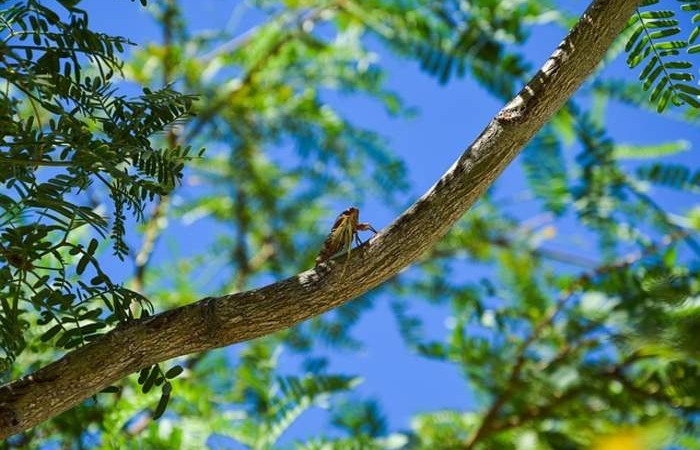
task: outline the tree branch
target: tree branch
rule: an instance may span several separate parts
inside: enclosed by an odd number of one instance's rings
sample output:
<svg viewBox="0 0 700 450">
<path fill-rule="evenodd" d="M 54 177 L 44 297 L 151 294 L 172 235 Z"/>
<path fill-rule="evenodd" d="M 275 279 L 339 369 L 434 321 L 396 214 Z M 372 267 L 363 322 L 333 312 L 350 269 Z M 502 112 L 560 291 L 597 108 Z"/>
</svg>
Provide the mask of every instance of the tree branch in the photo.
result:
<svg viewBox="0 0 700 450">
<path fill-rule="evenodd" d="M 0 387 L 0 438 L 20 432 L 78 404 L 107 386 L 142 368 L 177 356 L 228 345 L 268 334 L 291 326 L 343 304 L 380 284 L 414 261 L 441 238 L 448 230 L 488 188 L 524 146 L 593 71 L 634 10 L 637 0 L 595 0 L 569 34 L 533 78 L 514 99 L 503 108 L 440 180 L 420 199 L 367 244 L 353 251 L 348 261 L 331 261 L 292 277 L 261 288 L 215 298 L 206 298 L 194 303 L 116 327 L 100 339 L 67 354 L 57 361 L 25 377 Z M 335 270 L 340 264 L 346 265 L 343 270 Z"/>
</svg>

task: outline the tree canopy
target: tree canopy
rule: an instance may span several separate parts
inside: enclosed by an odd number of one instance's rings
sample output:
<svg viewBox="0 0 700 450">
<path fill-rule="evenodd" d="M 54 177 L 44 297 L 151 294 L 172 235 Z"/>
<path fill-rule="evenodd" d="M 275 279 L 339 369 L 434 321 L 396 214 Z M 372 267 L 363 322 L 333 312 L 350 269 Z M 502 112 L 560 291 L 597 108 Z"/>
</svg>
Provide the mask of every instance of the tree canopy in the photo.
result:
<svg viewBox="0 0 700 450">
<path fill-rule="evenodd" d="M 156 0 L 128 5 L 147 9 L 162 35 L 158 42 L 138 42 L 94 30 L 88 1 L 16 0 L 0 4 L 0 76 L 5 83 L 0 95 L 0 374 L 0 427 L 6 448 L 51 446 L 110 448 L 369 448 L 698 449 L 700 368 L 696 335 L 700 327 L 698 255 L 700 173 L 682 136 L 660 136 L 660 142 L 623 143 L 607 110 L 615 105 L 658 115 L 653 119 L 681 124 L 690 137 L 697 132 L 700 97 L 695 56 L 700 52 L 700 6 L 697 1 L 594 1 L 582 16 L 544 1 L 256 1 L 233 6 L 232 24 L 243 10 L 256 17 L 242 32 L 238 27 L 202 31 L 190 25 L 184 0 Z M 412 114 L 398 93 L 389 88 L 380 53 L 397 55 L 443 85 L 470 79 L 504 105 L 478 136 L 465 137 L 465 151 L 425 195 L 411 191 L 408 162 L 378 130 L 358 126 L 342 106 L 346 98 L 371 99 L 400 121 Z M 334 361 L 363 347 L 353 332 L 379 301 L 388 303 L 404 343 L 414 354 L 455 367 L 476 399 L 471 408 L 423 411 L 401 429 L 389 428 L 381 400 L 361 396 L 362 371 L 336 371 Z M 364 205 L 372 196 L 398 218 L 368 242 L 332 260 L 313 265 L 334 216 L 351 203 Z M 527 54 L 531 36 L 543 24 L 567 34 L 542 67 Z M 522 172 L 529 209 L 522 215 L 522 197 L 493 195 L 506 167 L 515 164 Z M 286 441 L 283 435 L 310 407 L 329 409 L 317 433 Z M 437 336 L 426 322 L 437 314 L 449 325 Z M 164 239 L 172 243 L 168 257 L 153 257 Z M 630 69 L 622 79 L 613 69 L 622 58 Z M 580 238 L 592 243 L 592 254 L 580 253 Z M 405 389 L 437 389 L 438 380 Z M 184 223 L 209 239 L 195 239 Z M 243 340 L 232 351 L 213 350 Z M 295 363 L 280 361 L 283 350 Z"/>
</svg>

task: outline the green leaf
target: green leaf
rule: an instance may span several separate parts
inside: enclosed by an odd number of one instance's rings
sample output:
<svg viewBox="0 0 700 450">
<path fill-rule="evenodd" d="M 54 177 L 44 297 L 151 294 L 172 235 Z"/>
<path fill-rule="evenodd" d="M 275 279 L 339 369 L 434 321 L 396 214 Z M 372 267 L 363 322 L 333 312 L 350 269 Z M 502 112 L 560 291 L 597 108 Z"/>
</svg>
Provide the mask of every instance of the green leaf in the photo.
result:
<svg viewBox="0 0 700 450">
<path fill-rule="evenodd" d="M 614 157 L 617 159 L 631 160 L 632 159 L 643 159 L 658 158 L 680 153 L 690 149 L 690 142 L 686 140 L 677 140 L 658 144 L 646 145 L 618 144 L 614 148 Z"/>
<path fill-rule="evenodd" d="M 649 34 L 650 39 L 655 40 L 675 35 L 681 32 L 680 28 L 674 27 L 673 28 L 669 28 L 661 30 L 655 31 Z"/>
<path fill-rule="evenodd" d="M 645 34 L 642 38 L 628 54 L 627 62 L 629 67 L 632 68 L 636 67 L 648 54 L 651 51 L 645 51 L 645 49 L 651 47 L 647 47 L 647 43 L 649 42 L 649 38 Z"/>
<path fill-rule="evenodd" d="M 152 367 L 148 376 L 145 380 L 142 385 L 142 392 L 145 393 L 149 392 L 154 385 L 156 381 L 160 374 L 160 369 L 157 364 Z"/>
<path fill-rule="evenodd" d="M 57 324 L 52 327 L 48 330 L 42 334 L 40 338 L 42 342 L 46 342 L 50 340 L 60 332 L 63 328 L 62 324 Z"/>
<path fill-rule="evenodd" d="M 648 76 L 644 82 L 643 87 L 645 91 L 649 89 L 653 84 L 656 80 L 660 73 L 661 74 L 663 70 L 664 72 L 664 68 L 662 65 L 658 65 Z"/>
<path fill-rule="evenodd" d="M 87 254 L 93 256 L 98 246 L 98 242 L 97 240 L 93 238 L 90 242 L 87 249 Z"/>
<path fill-rule="evenodd" d="M 664 92 L 657 105 L 657 112 L 661 113 L 662 112 L 664 111 L 673 93 L 671 89 L 669 89 Z"/>
<path fill-rule="evenodd" d="M 641 72 L 639 76 L 639 80 L 644 80 L 648 77 L 651 72 L 651 71 L 656 65 L 659 60 L 659 59 L 655 54 L 649 61 L 647 65 L 645 67 Z M 655 75 L 654 78 L 656 77 Z M 647 89 L 646 87 L 645 90 Z"/>
<path fill-rule="evenodd" d="M 139 376 L 137 382 L 138 384 L 143 385 L 145 382 L 149 374 L 152 367 L 153 366 L 149 366 L 149 367 L 144 368 L 139 371 Z"/>
<path fill-rule="evenodd" d="M 79 320 L 98 320 L 100 316 L 102 313 L 102 309 L 100 308 L 96 308 L 91 310 L 80 315 L 79 316 Z"/>
<path fill-rule="evenodd" d="M 170 394 L 172 389 L 170 382 L 166 382 L 163 386 L 161 396 L 155 410 L 153 414 L 153 420 L 157 420 L 163 415 L 167 408 L 168 403 L 170 398 Z"/>
<path fill-rule="evenodd" d="M 657 84 L 653 91 L 651 92 L 650 96 L 650 100 L 652 103 L 656 103 L 659 98 L 659 97 L 664 91 L 669 81 L 668 77 L 665 76 L 661 78 L 661 79 Z"/>
<path fill-rule="evenodd" d="M 173 379 L 180 375 L 184 370 L 181 366 L 177 365 L 171 368 L 166 372 L 165 377 L 167 379 Z"/>
<path fill-rule="evenodd" d="M 44 286 L 49 279 L 51 277 L 48 275 L 44 275 L 37 279 L 37 281 L 31 286 L 35 289 L 40 288 L 38 287 Z"/>
<path fill-rule="evenodd" d="M 626 44 L 625 47 L 625 51 L 628 52 L 634 47 L 636 43 L 638 38 L 641 36 L 644 31 L 644 27 L 640 25 L 638 25 L 628 39 Z M 636 16 L 633 17 L 636 19 Z"/>
<path fill-rule="evenodd" d="M 700 87 L 681 83 L 677 83 L 674 87 L 678 90 L 694 96 L 700 96 Z"/>
<path fill-rule="evenodd" d="M 108 386 L 106 387 L 99 392 L 104 393 L 117 393 L 121 392 L 121 388 L 120 388 L 117 386 Z"/>
<path fill-rule="evenodd" d="M 700 101 L 697 97 L 688 95 L 684 92 L 680 92 L 678 95 L 679 98 L 688 104 L 695 108 L 700 108 Z"/>
<path fill-rule="evenodd" d="M 82 274 L 87 266 L 87 265 L 91 260 L 91 256 L 87 253 L 82 255 L 77 264 L 76 268 L 76 272 L 78 275 L 82 275 Z"/>
</svg>

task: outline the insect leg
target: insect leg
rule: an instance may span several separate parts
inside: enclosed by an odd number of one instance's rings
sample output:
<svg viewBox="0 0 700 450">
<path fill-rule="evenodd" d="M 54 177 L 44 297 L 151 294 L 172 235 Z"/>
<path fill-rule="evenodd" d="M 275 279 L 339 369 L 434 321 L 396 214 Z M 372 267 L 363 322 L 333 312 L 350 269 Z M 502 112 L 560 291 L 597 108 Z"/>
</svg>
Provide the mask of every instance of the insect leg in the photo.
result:
<svg viewBox="0 0 700 450">
<path fill-rule="evenodd" d="M 359 235 L 360 234 L 355 231 L 353 234 L 355 243 L 359 246 L 363 244 L 363 242 L 360 238 Z"/>
<path fill-rule="evenodd" d="M 362 231 L 371 231 L 375 234 L 377 234 L 376 230 L 373 226 L 368 223 L 358 223 L 357 226 L 356 230 L 357 230 Z M 359 234 L 355 230 L 355 234 L 356 242 L 358 245 L 362 245 L 364 243 L 359 239 Z"/>
<path fill-rule="evenodd" d="M 367 223 L 359 223 L 357 226 L 357 230 L 364 231 L 368 230 L 371 231 L 376 234 L 378 233 L 377 231 L 371 224 Z"/>
</svg>

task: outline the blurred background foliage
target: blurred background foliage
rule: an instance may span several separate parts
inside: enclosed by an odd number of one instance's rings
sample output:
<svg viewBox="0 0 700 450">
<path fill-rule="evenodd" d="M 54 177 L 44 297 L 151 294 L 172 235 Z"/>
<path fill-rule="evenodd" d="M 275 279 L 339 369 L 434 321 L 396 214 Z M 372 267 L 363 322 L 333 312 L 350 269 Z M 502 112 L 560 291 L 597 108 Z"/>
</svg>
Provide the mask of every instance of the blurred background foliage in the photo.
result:
<svg viewBox="0 0 700 450">
<path fill-rule="evenodd" d="M 698 50 L 698 2 L 645 2 L 609 54 L 608 65 L 625 52 L 641 81 L 611 77 L 604 66 L 543 129 L 518 158 L 527 183 L 525 191 L 501 198 L 490 192 L 420 261 L 383 286 L 338 309 L 286 331 L 225 350 L 206 352 L 150 367 L 70 411 L 4 442 L 4 448 L 300 448 L 699 449 L 700 327 L 698 245 L 700 171 L 690 158 L 668 164 L 664 159 L 688 150 L 688 142 L 674 138 L 662 143 L 622 144 L 607 127 L 606 108 L 611 101 L 659 112 L 697 132 L 697 66 L 690 62 Z M 380 130 L 362 128 L 327 99 L 338 93 L 370 99 L 399 119 L 413 113 L 388 87 L 376 47 L 414 61 L 439 84 L 470 77 L 500 102 L 514 95 L 536 66 L 525 51 L 531 31 L 543 22 L 567 30 L 577 19 L 554 3 L 538 1 L 248 1 L 232 6 L 234 17 L 251 10 L 260 20 L 243 32 L 234 27 L 204 32 L 192 30 L 179 0 L 152 0 L 146 6 L 161 33 L 160 40 L 135 46 L 124 61 L 129 40 L 92 31 L 81 1 L 3 1 L 0 52 L 2 142 L 0 146 L 0 266 L 2 381 L 10 381 L 101 335 L 118 323 L 211 296 L 243 290 L 310 268 L 331 219 L 351 202 L 377 201 L 396 214 L 413 199 L 405 162 L 388 145 Z M 390 302 L 395 327 L 413 353 L 456 367 L 476 402 L 464 410 L 434 410 L 416 415 L 406 429 L 390 429 L 381 402 L 357 393 L 363 370 L 336 374 L 329 369 L 329 353 L 347 354 L 364 348 L 352 331 L 377 300 Z M 282 436 L 308 409 L 318 407 L 329 410 L 314 433 L 286 441 Z M 657 186 L 682 192 L 682 203 L 672 205 L 661 201 Z M 438 313 L 449 326 L 438 336 L 424 322 Z M 577 253 L 576 236 L 597 244 L 592 254 Z M 154 250 L 164 238 L 172 256 L 154 262 Z M 206 223 L 207 242 L 181 227 Z M 298 365 L 279 364 L 282 352 L 291 353 Z M 437 388 L 439 378 L 405 390 Z M 517 208 L 524 200 L 533 205 L 527 218 Z"/>
</svg>

